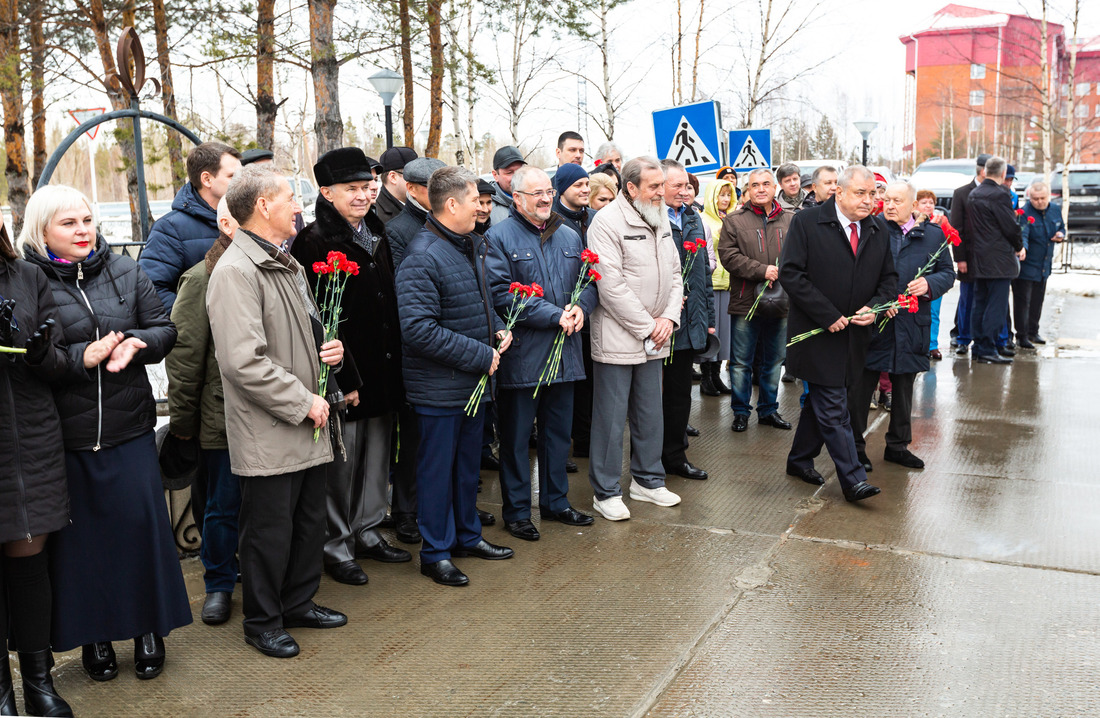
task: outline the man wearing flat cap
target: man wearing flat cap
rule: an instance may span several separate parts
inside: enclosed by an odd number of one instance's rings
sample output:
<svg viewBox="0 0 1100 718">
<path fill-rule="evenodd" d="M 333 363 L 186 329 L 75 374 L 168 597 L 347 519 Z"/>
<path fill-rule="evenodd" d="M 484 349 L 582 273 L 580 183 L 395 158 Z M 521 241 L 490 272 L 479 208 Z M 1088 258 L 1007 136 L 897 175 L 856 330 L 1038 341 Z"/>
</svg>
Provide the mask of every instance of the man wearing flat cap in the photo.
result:
<svg viewBox="0 0 1100 718">
<path fill-rule="evenodd" d="M 477 185 L 479 196 L 478 200 L 479 206 L 475 228 L 475 233 L 483 235 L 488 231 L 492 224 L 491 217 L 493 206 L 493 196 L 496 192 L 496 187 L 491 183 L 485 180 L 479 178 Z"/>
<path fill-rule="evenodd" d="M 387 223 L 386 228 L 392 250 L 395 270 L 402 262 L 408 245 L 424 226 L 431 208 L 427 188 L 430 177 L 437 170 L 447 165 L 437 158 L 419 158 L 411 161 L 404 167 L 405 203 L 400 213 Z"/>
<path fill-rule="evenodd" d="M 516 171 L 527 163 L 519 149 L 514 146 L 505 146 L 498 149 L 494 155 L 492 173 L 496 186 L 496 191 L 493 198 L 492 222 L 498 224 L 508 217 L 513 203 L 512 190 L 512 177 Z"/>
<path fill-rule="evenodd" d="M 366 584 L 368 577 L 354 560 L 366 558 L 388 563 L 411 561 L 409 552 L 389 545 L 377 530 L 386 513 L 391 434 L 394 416 L 404 400 L 401 372 L 401 344 L 392 259 L 384 225 L 371 210 L 369 186 L 374 177 L 370 162 L 360 148 L 344 147 L 323 154 L 313 169 L 321 191 L 316 204 L 316 220 L 299 233 L 291 252 L 304 268 L 315 291 L 320 278 L 312 269 L 314 262 L 324 262 L 330 250 L 340 252 L 359 265 L 359 273 L 346 279 L 339 335 L 345 346 L 344 367 L 334 378 L 346 398 L 347 416 L 342 430 L 346 457 L 337 456 L 327 478 L 327 541 L 324 548 L 325 571 L 336 581 L 352 585 Z"/>
<path fill-rule="evenodd" d="M 405 165 L 418 157 L 415 151 L 407 147 L 392 147 L 383 152 L 380 158 L 382 186 L 375 208 L 376 212 L 381 220 L 387 224 L 400 213 L 406 200 L 406 187 L 403 175 Z"/>
</svg>

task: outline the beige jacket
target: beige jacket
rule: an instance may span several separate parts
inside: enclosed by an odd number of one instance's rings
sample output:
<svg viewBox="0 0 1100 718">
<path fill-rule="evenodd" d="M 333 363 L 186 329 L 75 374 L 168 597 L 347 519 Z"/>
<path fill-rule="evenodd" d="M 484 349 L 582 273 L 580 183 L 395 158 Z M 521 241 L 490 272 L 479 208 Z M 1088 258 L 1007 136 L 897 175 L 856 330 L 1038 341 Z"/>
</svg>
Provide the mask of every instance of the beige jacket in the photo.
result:
<svg viewBox="0 0 1100 718">
<path fill-rule="evenodd" d="M 239 476 L 273 476 L 294 472 L 334 460 L 327 428 L 323 428 L 318 442 L 313 441 L 313 423 L 306 418 L 318 388 L 320 363 L 306 303 L 291 270 L 273 258 L 248 235 L 240 229 L 211 274 L 207 294 L 207 308 L 223 383 L 227 433 L 232 471 Z M 302 271 L 300 266 L 290 258 L 294 271 Z"/>
<path fill-rule="evenodd" d="M 597 283 L 599 303 L 591 318 L 591 347 L 593 360 L 606 364 L 631 365 L 668 357 L 669 341 L 656 356 L 646 356 L 643 343 L 655 329 L 657 316 L 667 318 L 678 328 L 683 297 L 679 252 L 674 245 L 665 210 L 662 206 L 662 229 L 657 233 L 644 221 L 624 194 L 596 213 L 588 232 L 588 247 L 599 255 L 600 263 L 594 268 L 603 276 Z"/>
</svg>

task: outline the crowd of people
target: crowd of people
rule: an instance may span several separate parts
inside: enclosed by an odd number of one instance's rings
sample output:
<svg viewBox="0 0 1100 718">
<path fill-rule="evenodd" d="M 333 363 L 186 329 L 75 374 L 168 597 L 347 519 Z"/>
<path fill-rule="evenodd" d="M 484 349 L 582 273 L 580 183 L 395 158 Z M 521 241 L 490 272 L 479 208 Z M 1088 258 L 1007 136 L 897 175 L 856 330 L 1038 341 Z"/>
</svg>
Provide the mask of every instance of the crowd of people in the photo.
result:
<svg viewBox="0 0 1100 718">
<path fill-rule="evenodd" d="M 794 164 L 738 174 L 725 167 L 705 186 L 678 161 L 626 157 L 613 142 L 600 146 L 588 171 L 583 137 L 567 131 L 558 139 L 553 173 L 529 165 L 518 147 L 504 146 L 494 156 L 491 180 L 398 146 L 374 160 L 353 146 L 327 152 L 313 167 L 320 192 L 309 224 L 271 152 L 203 142 L 187 156 L 187 182 L 153 230 L 139 262 L 114 252 L 96 230 L 93 209 L 81 192 L 56 184 L 33 193 L 16 244 L 0 225 L 0 345 L 20 353 L 0 353 L 1 403 L 10 430 L 0 440 L 7 471 L 0 483 L 0 636 L 18 653 L 27 714 L 72 715 L 51 682 L 52 652 L 82 648 L 82 668 L 97 682 L 118 676 L 114 642 L 133 640 L 136 676 L 154 679 L 165 666 L 165 636 L 192 620 L 161 486 L 164 462 L 194 464 L 193 511 L 201 531 L 205 589 L 201 620 L 212 625 L 228 622 L 239 580 L 245 641 L 265 655 L 289 659 L 300 651 L 288 628 L 339 628 L 348 616 L 314 602 L 323 574 L 350 586 L 369 582 L 360 561 L 410 562 L 412 553 L 387 541 L 419 546 L 420 573 L 445 586 L 470 583 L 455 558 L 509 559 L 515 550 L 489 542 L 481 531 L 497 519 L 476 505 L 483 470 L 500 472 L 503 530 L 515 539 L 536 542 L 530 449 L 537 455 L 539 517 L 575 527 L 631 518 L 624 495 L 623 433 L 630 426 L 628 499 L 666 508 L 681 503 L 668 478 L 709 479 L 688 457 L 694 379 L 702 395 L 730 397 L 734 432 L 746 432 L 754 407 L 759 425 L 794 432 L 785 473 L 813 485 L 825 484 L 813 463 L 825 447 L 848 502 L 875 496 L 864 436 L 872 403 L 887 381 L 892 403 L 884 460 L 917 470 L 924 463 L 910 451 L 913 380 L 937 358 L 938 302 L 959 277 L 963 283 L 952 343 L 982 363 L 1010 362 L 1009 287 L 1017 348 L 1043 343 L 1038 324 L 1053 251 L 1064 232 L 1046 185 L 1037 180 L 1017 212 L 1001 157 L 980 156 L 975 181 L 956 192 L 948 221 L 929 192 L 883 178 L 863 167 L 820 167 L 805 181 Z M 347 270 L 338 332 L 327 336 L 320 306 L 339 262 Z M 169 380 L 167 429 L 156 437 L 156 408 L 145 367 L 163 360 Z M 571 504 L 568 480 L 584 456 L 594 497 L 590 514 Z M 798 377 L 804 388 L 796 427 L 779 413 L 780 382 Z M 17 714 L 7 650 L 0 657 L 0 715 Z M 516 312 L 517 287 L 530 293 Z"/>
</svg>

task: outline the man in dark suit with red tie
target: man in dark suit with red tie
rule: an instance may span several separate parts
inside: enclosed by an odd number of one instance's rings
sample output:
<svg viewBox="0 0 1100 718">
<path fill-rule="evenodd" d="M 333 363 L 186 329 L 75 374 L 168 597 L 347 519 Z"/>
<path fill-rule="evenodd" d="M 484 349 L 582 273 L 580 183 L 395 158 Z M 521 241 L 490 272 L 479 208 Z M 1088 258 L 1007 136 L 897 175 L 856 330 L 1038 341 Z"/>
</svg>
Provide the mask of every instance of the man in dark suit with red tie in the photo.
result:
<svg viewBox="0 0 1100 718">
<path fill-rule="evenodd" d="M 788 346 L 786 362 L 788 371 L 808 382 L 809 390 L 787 460 L 787 473 L 810 484 L 823 485 L 824 479 L 812 464 L 824 445 L 833 459 L 845 499 L 852 502 L 875 496 L 880 490 L 866 482 L 866 473 L 858 458 L 847 407 L 847 386 L 862 372 L 876 317 L 868 308 L 893 300 L 897 282 L 886 226 L 881 218 L 871 216 L 875 192 L 875 175 L 863 166 L 851 166 L 840 175 L 837 194 L 820 205 L 802 210 L 792 221 L 780 259 L 779 280 L 789 296 L 788 339 L 814 329 L 828 330 Z"/>
</svg>

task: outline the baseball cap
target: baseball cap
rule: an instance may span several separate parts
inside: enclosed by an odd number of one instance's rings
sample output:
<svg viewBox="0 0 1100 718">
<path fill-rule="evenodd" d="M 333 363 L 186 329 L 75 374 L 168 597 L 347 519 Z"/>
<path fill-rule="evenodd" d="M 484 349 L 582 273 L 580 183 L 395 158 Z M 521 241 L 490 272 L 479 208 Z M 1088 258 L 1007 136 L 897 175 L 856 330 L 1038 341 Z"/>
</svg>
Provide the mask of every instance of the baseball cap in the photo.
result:
<svg viewBox="0 0 1100 718">
<path fill-rule="evenodd" d="M 527 164 L 526 160 L 517 148 L 513 146 L 505 146 L 498 149 L 494 155 L 493 162 L 493 169 L 498 170 L 505 168 L 517 162 Z"/>
</svg>

